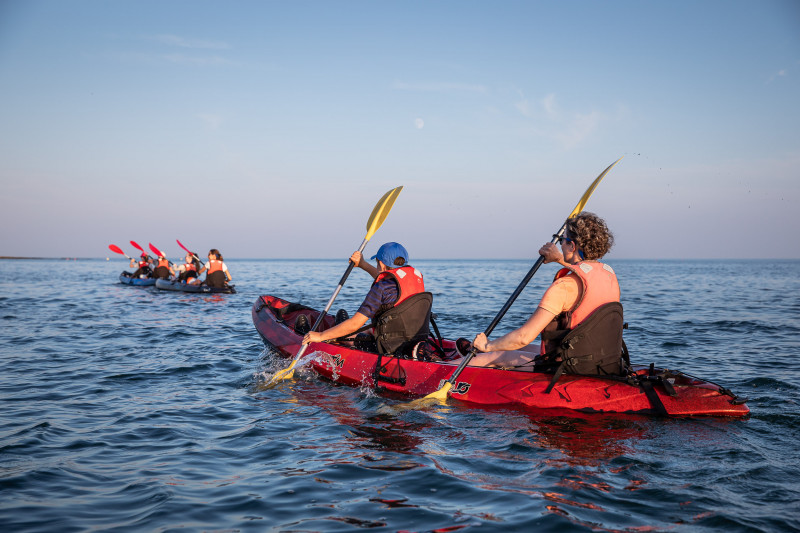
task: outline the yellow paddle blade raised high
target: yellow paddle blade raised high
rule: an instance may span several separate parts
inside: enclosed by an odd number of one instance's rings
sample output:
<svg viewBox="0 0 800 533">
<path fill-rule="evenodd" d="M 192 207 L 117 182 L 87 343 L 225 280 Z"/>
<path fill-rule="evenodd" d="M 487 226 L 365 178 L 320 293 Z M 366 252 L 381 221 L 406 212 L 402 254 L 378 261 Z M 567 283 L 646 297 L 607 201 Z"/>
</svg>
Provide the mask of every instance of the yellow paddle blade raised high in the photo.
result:
<svg viewBox="0 0 800 533">
<path fill-rule="evenodd" d="M 572 218 L 581 212 L 596 188 L 605 176 L 624 156 L 621 157 L 606 168 L 593 182 L 586 191 L 576 206 L 567 218 Z"/>
<path fill-rule="evenodd" d="M 444 382 L 438 390 L 423 397 L 408 403 L 399 410 L 420 408 L 438 403 L 446 402 L 450 392 L 457 379 L 476 353 L 474 347 L 461 362 L 449 379 Z M 544 257 L 540 256 L 534 265 L 496 316 L 484 333 L 488 337 L 493 330 L 517 298 L 544 261 Z M 622 157 L 609 166 L 593 181 L 567 219 L 574 217 L 581 212 L 594 191 L 604 177 L 622 158 Z M 566 229 L 566 220 L 551 242 L 555 243 Z"/>
<path fill-rule="evenodd" d="M 399 186 L 385 193 L 375 206 L 372 211 L 366 225 L 367 233 L 358 251 L 362 252 L 373 235 L 381 226 L 391 210 L 395 201 L 403 188 L 403 186 Z M 275 373 L 265 387 L 270 388 L 274 387 L 279 381 L 292 378 L 294 374 L 294 369 L 305 352 L 308 345 L 304 344 L 300 349 L 293 359 L 289 367 Z M 323 311 L 320 313 L 310 331 L 317 331 L 317 329 L 330 309 L 348 277 L 355 265 L 350 262 L 337 287 Z"/>
<path fill-rule="evenodd" d="M 396 200 L 404 186 L 399 186 L 385 193 L 375 206 L 367 222 L 366 228 L 367 230 L 365 241 L 369 241 L 373 235 L 381 226 L 391 210 Z"/>
</svg>

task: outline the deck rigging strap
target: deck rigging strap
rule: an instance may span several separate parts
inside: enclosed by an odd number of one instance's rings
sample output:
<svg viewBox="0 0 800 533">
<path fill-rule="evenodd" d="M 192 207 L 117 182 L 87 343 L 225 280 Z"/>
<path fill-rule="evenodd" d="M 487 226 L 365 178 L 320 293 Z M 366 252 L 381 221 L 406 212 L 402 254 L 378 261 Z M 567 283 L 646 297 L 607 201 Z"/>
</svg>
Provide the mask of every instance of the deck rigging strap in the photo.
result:
<svg viewBox="0 0 800 533">
<path fill-rule="evenodd" d="M 639 386 L 646 396 L 656 414 L 663 416 L 668 416 L 668 413 L 660 398 L 654 389 L 651 381 L 645 378 L 645 379 L 639 381 Z"/>
</svg>

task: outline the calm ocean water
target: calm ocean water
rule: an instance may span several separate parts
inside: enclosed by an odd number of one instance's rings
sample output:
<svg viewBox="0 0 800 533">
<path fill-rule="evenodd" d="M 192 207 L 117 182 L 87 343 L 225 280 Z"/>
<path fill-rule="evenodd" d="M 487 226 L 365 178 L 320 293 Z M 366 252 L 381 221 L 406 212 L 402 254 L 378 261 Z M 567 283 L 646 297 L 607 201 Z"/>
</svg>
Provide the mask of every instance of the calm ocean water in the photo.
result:
<svg viewBox="0 0 800 533">
<path fill-rule="evenodd" d="M 271 390 L 263 387 L 271 372 L 288 364 L 266 351 L 251 322 L 250 307 L 260 294 L 273 294 L 323 308 L 346 266 L 346 261 L 227 261 L 240 293 L 210 296 L 180 294 L 120 285 L 116 277 L 127 265 L 122 261 L 4 260 L 0 262 L 0 422 L 0 531 L 357 531 L 799 531 L 800 527 L 800 261 L 609 261 L 619 274 L 629 329 L 625 335 L 634 363 L 654 362 L 717 382 L 750 399 L 751 417 L 741 420 L 713 419 L 686 420 L 473 408 L 458 404 L 388 415 L 377 411 L 387 400 L 367 391 L 330 384 L 307 371 Z M 444 335 L 470 337 L 483 330 L 528 270 L 533 261 L 428 261 L 415 262 L 424 273 Z M 527 319 L 556 268 L 544 266 L 496 330 L 496 336 Z M 354 272 L 334 307 L 354 312 L 370 284 L 366 273 Z"/>
</svg>

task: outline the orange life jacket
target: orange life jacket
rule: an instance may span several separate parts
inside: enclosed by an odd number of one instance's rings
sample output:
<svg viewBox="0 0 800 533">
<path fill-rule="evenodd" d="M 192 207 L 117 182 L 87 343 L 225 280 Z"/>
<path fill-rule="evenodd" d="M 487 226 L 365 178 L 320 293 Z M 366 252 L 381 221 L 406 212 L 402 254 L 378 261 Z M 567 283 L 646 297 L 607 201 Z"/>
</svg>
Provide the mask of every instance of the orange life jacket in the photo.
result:
<svg viewBox="0 0 800 533">
<path fill-rule="evenodd" d="M 207 274 L 211 274 L 218 271 L 222 271 L 222 267 L 223 263 L 222 261 L 214 260 L 209 260 L 207 266 Z"/>
<path fill-rule="evenodd" d="M 541 347 L 541 354 L 545 353 L 553 347 L 545 339 L 548 331 L 573 329 L 586 319 L 589 315 L 603 304 L 620 301 L 620 290 L 617 278 L 613 270 L 609 265 L 595 261 L 584 261 L 559 270 L 555 276 L 554 281 L 572 273 L 577 277 L 581 290 L 580 296 L 573 309 L 560 314 L 543 331 Z"/>
</svg>

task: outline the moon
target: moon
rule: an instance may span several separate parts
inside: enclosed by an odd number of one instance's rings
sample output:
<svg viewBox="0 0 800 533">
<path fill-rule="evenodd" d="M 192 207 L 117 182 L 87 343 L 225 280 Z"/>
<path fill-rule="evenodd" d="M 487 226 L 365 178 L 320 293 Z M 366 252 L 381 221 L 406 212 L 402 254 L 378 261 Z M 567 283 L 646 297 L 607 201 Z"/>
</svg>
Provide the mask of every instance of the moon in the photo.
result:
<svg viewBox="0 0 800 533">
<path fill-rule="evenodd" d="M 415 125 L 417 129 L 423 129 L 424 125 L 424 122 L 422 118 L 416 118 L 414 122 Z"/>
</svg>

